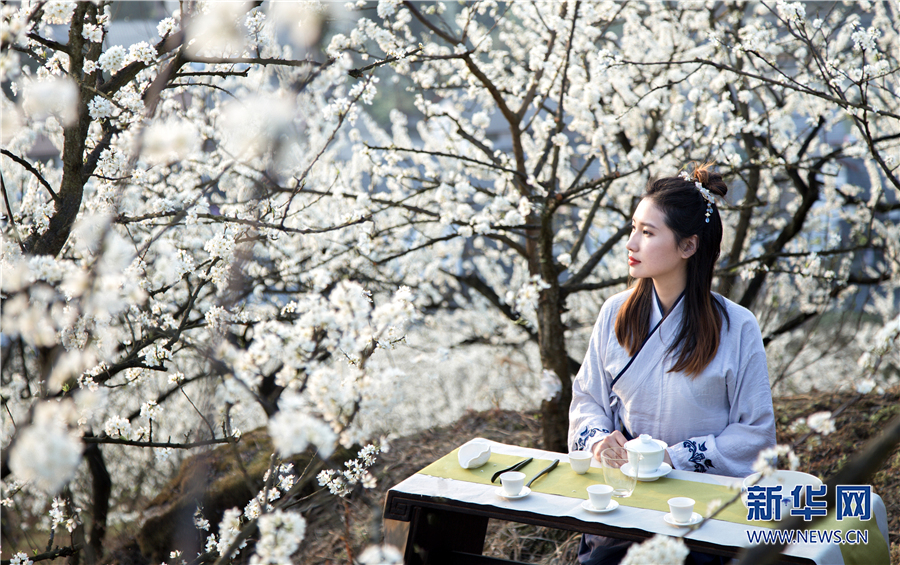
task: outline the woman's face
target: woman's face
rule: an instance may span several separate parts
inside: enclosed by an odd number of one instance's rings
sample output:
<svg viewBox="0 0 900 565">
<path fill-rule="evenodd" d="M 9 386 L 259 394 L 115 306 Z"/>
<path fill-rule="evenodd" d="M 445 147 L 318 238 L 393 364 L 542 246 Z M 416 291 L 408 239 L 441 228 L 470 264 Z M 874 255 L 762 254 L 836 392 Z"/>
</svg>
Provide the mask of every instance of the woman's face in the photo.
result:
<svg viewBox="0 0 900 565">
<path fill-rule="evenodd" d="M 663 212 L 649 199 L 645 198 L 640 202 L 633 216 L 631 235 L 626 245 L 628 252 L 629 275 L 634 278 L 652 278 L 656 286 L 674 284 L 685 285 L 687 260 L 693 253 L 691 240 L 686 240 L 687 245 L 677 246 L 674 232 L 666 224 Z"/>
</svg>

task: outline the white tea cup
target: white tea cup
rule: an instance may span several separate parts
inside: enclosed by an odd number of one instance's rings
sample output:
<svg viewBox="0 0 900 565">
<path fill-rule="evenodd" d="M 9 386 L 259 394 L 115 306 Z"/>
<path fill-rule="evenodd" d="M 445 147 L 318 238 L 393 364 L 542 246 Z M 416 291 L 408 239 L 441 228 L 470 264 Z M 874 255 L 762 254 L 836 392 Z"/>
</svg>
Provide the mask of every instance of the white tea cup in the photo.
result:
<svg viewBox="0 0 900 565">
<path fill-rule="evenodd" d="M 693 499 L 686 497 L 675 497 L 668 500 L 668 503 L 673 521 L 677 523 L 686 523 L 690 522 L 692 516 L 695 503 Z"/>
<path fill-rule="evenodd" d="M 602 510 L 609 506 L 613 492 L 613 487 L 603 484 L 595 484 L 587 487 L 590 503 L 595 509 Z"/>
<path fill-rule="evenodd" d="M 573 451 L 568 453 L 568 457 L 571 468 L 578 474 L 585 474 L 590 467 L 593 456 L 591 452 L 587 451 Z"/>
<path fill-rule="evenodd" d="M 524 485 L 526 475 L 524 473 L 516 471 L 509 472 L 506 472 L 500 475 L 500 479 L 503 491 L 507 496 L 517 496 L 522 492 Z"/>
</svg>

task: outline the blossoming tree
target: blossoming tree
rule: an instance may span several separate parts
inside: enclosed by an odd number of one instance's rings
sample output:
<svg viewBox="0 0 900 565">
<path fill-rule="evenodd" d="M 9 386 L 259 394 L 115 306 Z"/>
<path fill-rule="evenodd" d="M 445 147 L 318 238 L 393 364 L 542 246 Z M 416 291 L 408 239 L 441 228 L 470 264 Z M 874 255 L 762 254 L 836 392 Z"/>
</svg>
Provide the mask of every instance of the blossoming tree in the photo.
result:
<svg viewBox="0 0 900 565">
<path fill-rule="evenodd" d="M 414 97 L 417 119 L 394 110 L 390 131 L 377 130 L 357 145 L 368 161 L 343 176 L 372 218 L 358 252 L 367 258 L 368 278 L 395 284 L 401 280 L 432 300 L 428 310 L 456 311 L 473 329 L 457 339 L 458 346 L 480 341 L 536 344 L 547 385 L 542 408 L 545 447 L 564 451 L 571 380 L 584 348 L 567 344 L 584 340 L 604 295 L 621 290 L 627 274 L 623 248 L 636 200 L 650 176 L 674 175 L 691 161 L 715 161 L 730 181 L 732 194 L 719 206 L 728 227 L 717 281 L 718 291 L 758 313 L 775 367 L 785 372 L 802 351 L 777 338 L 801 327 L 808 333 L 825 312 L 848 312 L 848 303 L 863 295 L 882 321 L 858 335 L 879 345 L 865 359 L 869 367 L 897 342 L 898 175 L 896 158 L 900 112 L 896 90 L 896 12 L 889 4 L 817 5 L 815 14 L 807 14 L 803 4 L 742 3 L 727 5 L 565 2 L 560 5 L 480 2 L 454 9 L 443 3 L 379 2 L 376 18 L 362 17 L 353 31 L 331 39 L 329 54 L 355 53 L 358 81 L 372 74 L 406 87 Z"/>
<path fill-rule="evenodd" d="M 201 560 L 226 562 L 258 528 L 257 563 L 282 563 L 295 551 L 306 525 L 290 506 L 298 493 L 295 472 L 283 459 L 310 448 L 327 457 L 337 442 L 347 447 L 408 429 L 418 384 L 390 355 L 419 311 L 424 318 L 414 331 L 438 334 L 448 356 L 465 356 L 470 345 L 537 352 L 544 381 L 544 444 L 563 450 L 571 379 L 601 301 L 626 282 L 622 249 L 635 202 L 649 176 L 673 174 L 692 160 L 715 160 L 730 179 L 733 197 L 719 206 L 730 226 L 717 282 L 722 293 L 753 309 L 761 319 L 773 368 L 786 374 L 791 363 L 813 364 L 793 338 L 830 314 L 841 317 L 857 299 L 875 320 L 857 332 L 868 389 L 889 373 L 898 338 L 898 133 L 896 7 L 886 4 L 820 6 L 808 15 L 801 4 L 475 3 L 461 5 L 385 1 L 356 15 L 353 30 L 333 36 L 324 54 L 317 49 L 324 11 L 310 4 L 191 3 L 160 22 L 152 41 L 110 46 L 111 4 L 52 1 L 2 7 L 2 177 L 5 213 L 2 254 L 3 505 L 26 527 L 50 513 L 46 529 L 68 528 L 71 540 L 41 558 L 80 552 L 88 563 L 101 558 L 106 527 L 131 518 L 121 510 L 134 482 L 150 493 L 164 483 L 182 451 L 239 442 L 243 431 L 263 424 L 277 452 L 263 479 L 246 478 L 259 494 L 244 507 L 226 510 L 216 534 L 206 534 Z M 376 449 L 367 447 L 343 472 L 325 471 L 320 483 L 340 497 L 367 477 Z M 380 86 L 409 89 L 410 112 L 392 108 L 386 128 L 366 113 Z M 37 160 L 33 148 L 44 141 L 56 149 L 55 159 Z M 206 533 L 212 525 L 200 514 L 195 526 Z"/>
<path fill-rule="evenodd" d="M 128 519 L 125 499 L 152 495 L 168 478 L 172 451 L 239 443 L 243 431 L 265 423 L 277 454 L 265 477 L 251 476 L 236 452 L 249 489 L 263 492 L 245 508 L 226 512 L 221 529 L 206 539 L 206 558 L 227 560 L 259 529 L 256 563 L 283 563 L 296 549 L 306 529 L 301 514 L 283 509 L 298 493 L 291 465 L 277 463 L 310 448 L 327 458 L 338 443 L 351 447 L 400 427 L 391 412 L 393 382 L 402 376 L 379 352 L 399 341 L 413 312 L 408 288 L 375 294 L 328 266 L 348 250 L 330 236 L 367 218 L 320 194 L 333 186 L 340 153 L 347 143 L 340 129 L 356 119 L 346 113 L 322 119 L 323 112 L 337 97 L 346 110 L 371 101 L 374 80 L 348 82 L 349 57 L 326 58 L 316 51 L 324 7 L 292 4 L 192 3 L 158 23 L 158 37 L 130 45 L 109 45 L 112 3 L 63 2 L 4 4 L 2 26 L 3 109 L 2 186 L 5 206 L 2 259 L 4 541 L 14 549 L 39 547 L 29 532 L 69 530 L 69 543 L 53 539 L 34 561 L 78 553 L 90 564 L 101 559 L 107 525 Z M 338 494 L 371 478 L 366 471 L 378 450 L 370 447 L 343 473 L 325 473 L 321 480 Z M 33 149 L 44 140 L 55 149 L 56 157 L 40 160 Z M 209 521 L 199 514 L 196 527 L 209 531 Z M 6 539 L 8 516 L 15 526 Z M 38 519 L 49 509 L 50 522 Z"/>
</svg>

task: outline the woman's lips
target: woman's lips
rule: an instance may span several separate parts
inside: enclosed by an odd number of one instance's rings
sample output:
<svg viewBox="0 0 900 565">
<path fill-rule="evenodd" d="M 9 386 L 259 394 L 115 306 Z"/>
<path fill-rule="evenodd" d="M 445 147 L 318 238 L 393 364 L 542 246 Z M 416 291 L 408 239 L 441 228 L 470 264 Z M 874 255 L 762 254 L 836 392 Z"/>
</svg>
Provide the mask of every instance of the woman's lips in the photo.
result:
<svg viewBox="0 0 900 565">
<path fill-rule="evenodd" d="M 629 256 L 628 261 L 629 266 L 633 266 L 640 263 L 641 262 L 631 257 L 630 258 Z"/>
</svg>

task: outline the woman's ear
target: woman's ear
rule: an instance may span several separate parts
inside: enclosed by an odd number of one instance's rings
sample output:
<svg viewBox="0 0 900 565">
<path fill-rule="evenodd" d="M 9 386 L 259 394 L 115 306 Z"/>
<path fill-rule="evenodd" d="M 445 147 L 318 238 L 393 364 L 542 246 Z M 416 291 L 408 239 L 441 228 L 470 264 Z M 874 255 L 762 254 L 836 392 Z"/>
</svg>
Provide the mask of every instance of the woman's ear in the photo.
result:
<svg viewBox="0 0 900 565">
<path fill-rule="evenodd" d="M 681 242 L 680 249 L 681 255 L 683 259 L 687 259 L 691 257 L 696 252 L 698 248 L 698 244 L 699 240 L 698 235 L 695 234 L 685 239 Z"/>
</svg>

